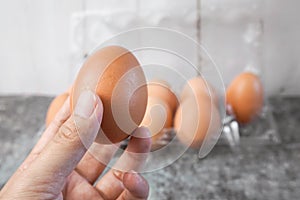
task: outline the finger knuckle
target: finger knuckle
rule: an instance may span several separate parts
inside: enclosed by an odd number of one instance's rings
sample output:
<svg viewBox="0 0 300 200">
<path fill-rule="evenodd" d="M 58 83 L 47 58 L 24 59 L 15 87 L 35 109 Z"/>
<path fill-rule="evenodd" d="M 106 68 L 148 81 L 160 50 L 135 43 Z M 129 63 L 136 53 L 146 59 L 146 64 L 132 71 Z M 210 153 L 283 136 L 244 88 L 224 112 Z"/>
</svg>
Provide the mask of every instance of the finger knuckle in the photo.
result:
<svg viewBox="0 0 300 200">
<path fill-rule="evenodd" d="M 65 122 L 60 128 L 57 135 L 57 140 L 60 141 L 74 141 L 74 142 L 78 141 L 79 135 L 78 137 L 77 129 L 76 125 L 72 122 Z"/>
<path fill-rule="evenodd" d="M 65 122 L 65 119 L 60 118 L 56 117 L 55 117 L 52 122 L 54 125 L 54 126 L 59 127 Z"/>
</svg>

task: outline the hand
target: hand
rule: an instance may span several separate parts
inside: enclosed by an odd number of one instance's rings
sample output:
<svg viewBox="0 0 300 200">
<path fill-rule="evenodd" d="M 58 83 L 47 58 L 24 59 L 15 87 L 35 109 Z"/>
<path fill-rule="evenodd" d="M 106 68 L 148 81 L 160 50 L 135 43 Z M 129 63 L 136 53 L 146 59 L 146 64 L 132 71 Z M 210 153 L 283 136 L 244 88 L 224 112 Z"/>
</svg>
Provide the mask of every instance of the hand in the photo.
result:
<svg viewBox="0 0 300 200">
<path fill-rule="evenodd" d="M 29 199 L 86 199 L 90 200 L 95 199 L 144 199 L 148 198 L 149 188 L 147 181 L 141 176 L 133 171 L 127 172 L 122 172 L 111 168 L 96 184 L 95 182 L 105 169 L 106 165 L 100 162 L 85 148 L 91 146 L 97 147 L 93 142 L 99 130 L 102 119 L 103 108 L 101 100 L 93 93 L 89 91 L 84 91 L 80 97 L 72 116 L 69 107 L 69 100 L 67 100 L 62 108 L 51 123 L 29 155 L 3 188 L 0 193 L 0 199 L 20 199 L 24 200 Z M 129 153 L 148 153 L 150 149 L 151 141 L 147 136 L 149 136 L 148 130 L 144 128 L 138 128 L 134 131 L 127 148 L 116 164 L 127 163 L 135 170 L 145 162 L 145 158 L 141 159 L 137 159 Z M 111 145 L 103 145 L 98 156 L 103 160 L 109 161 L 112 157 L 116 148 Z M 133 136 L 137 134 L 144 136 L 138 138 Z"/>
</svg>

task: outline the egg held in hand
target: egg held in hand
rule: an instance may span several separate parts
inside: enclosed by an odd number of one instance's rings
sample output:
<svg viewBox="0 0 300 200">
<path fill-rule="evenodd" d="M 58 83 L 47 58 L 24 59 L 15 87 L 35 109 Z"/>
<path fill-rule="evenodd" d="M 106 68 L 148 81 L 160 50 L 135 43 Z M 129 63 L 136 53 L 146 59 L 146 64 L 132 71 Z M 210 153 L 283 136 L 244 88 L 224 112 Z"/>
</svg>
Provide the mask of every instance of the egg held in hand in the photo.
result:
<svg viewBox="0 0 300 200">
<path fill-rule="evenodd" d="M 102 144 L 115 143 L 119 142 L 127 138 L 140 124 L 145 114 L 147 102 L 147 91 L 146 80 L 142 69 L 138 61 L 130 51 L 120 46 L 109 46 L 98 50 L 88 57 L 80 70 L 73 87 L 72 93 L 70 97 L 71 110 L 73 110 L 82 91 L 86 90 L 90 90 L 99 95 L 103 103 L 104 110 L 101 128 L 97 136 L 95 141 Z"/>
<path fill-rule="evenodd" d="M 227 89 L 226 96 L 226 101 L 231 107 L 238 122 L 243 124 L 251 122 L 260 112 L 262 108 L 263 104 L 263 87 L 261 82 L 258 76 L 250 72 L 246 72 L 237 76 L 231 83 Z"/>
<path fill-rule="evenodd" d="M 69 94 L 68 93 L 64 93 L 60 95 L 59 95 L 53 99 L 49 107 L 47 112 L 46 119 L 45 123 L 47 128 L 51 122 L 52 122 L 56 115 L 63 105 L 65 101 L 66 101 L 69 96 Z"/>
</svg>

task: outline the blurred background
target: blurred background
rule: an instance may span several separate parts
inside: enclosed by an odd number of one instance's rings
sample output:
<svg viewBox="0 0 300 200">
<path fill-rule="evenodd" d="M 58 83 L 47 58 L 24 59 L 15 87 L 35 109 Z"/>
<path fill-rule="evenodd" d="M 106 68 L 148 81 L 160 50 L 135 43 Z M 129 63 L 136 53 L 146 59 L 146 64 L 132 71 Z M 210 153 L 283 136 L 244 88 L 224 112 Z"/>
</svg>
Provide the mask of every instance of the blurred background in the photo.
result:
<svg viewBox="0 0 300 200">
<path fill-rule="evenodd" d="M 176 30 L 187 35 L 204 46 L 218 66 L 225 85 L 228 86 L 235 76 L 250 68 L 259 74 L 263 83 L 266 98 L 262 116 L 249 126 L 242 126 L 240 130 L 251 139 L 238 147 L 230 147 L 226 142 L 218 144 L 207 158 L 199 161 L 196 150 L 189 150 L 171 166 L 145 175 L 151 186 L 151 199 L 296 199 L 300 198 L 300 133 L 298 127 L 300 116 L 300 58 L 299 54 L 300 50 L 300 2 L 296 0 L 188 0 L 154 0 L 150 1 L 130 0 L 16 0 L 6 1 L 2 0 L 0 4 L 0 146 L 0 188 L 26 156 L 37 139 L 43 127 L 47 108 L 53 97 L 66 91 L 71 85 L 78 70 L 78 65 L 97 45 L 121 32 L 140 27 L 161 27 Z M 252 141 L 251 136 L 270 136 L 270 129 L 276 138 L 275 142 L 266 142 L 260 139 Z M 197 56 L 193 49 L 190 54 Z"/>
<path fill-rule="evenodd" d="M 225 83 L 229 82 L 234 76 L 250 65 L 262 71 L 266 92 L 271 95 L 299 95 L 300 89 L 297 80 L 300 74 L 299 41 L 300 30 L 298 9 L 300 4 L 297 0 L 282 1 L 276 0 L 198 0 L 180 1 L 162 0 L 147 1 L 129 0 L 125 1 L 115 0 L 108 1 L 102 0 L 42 0 L 13 0 L 9 1 L 1 1 L 0 12 L 0 22 L 1 26 L 0 39 L 0 94 L 33 94 L 54 95 L 62 92 L 69 87 L 77 71 L 74 69 L 78 63 L 93 48 L 106 39 L 129 29 L 146 26 L 164 27 L 176 30 L 188 35 L 202 44 L 211 55 L 220 68 Z"/>
</svg>

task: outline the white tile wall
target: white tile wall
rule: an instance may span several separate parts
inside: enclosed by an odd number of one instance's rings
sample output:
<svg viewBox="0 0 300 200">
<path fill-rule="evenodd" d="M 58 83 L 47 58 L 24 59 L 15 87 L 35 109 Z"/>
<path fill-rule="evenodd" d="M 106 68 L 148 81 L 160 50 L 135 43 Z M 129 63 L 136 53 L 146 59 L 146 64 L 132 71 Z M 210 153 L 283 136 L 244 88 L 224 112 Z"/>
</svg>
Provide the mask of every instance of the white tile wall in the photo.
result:
<svg viewBox="0 0 300 200">
<path fill-rule="evenodd" d="M 197 0 L 182 1 L 178 0 L 154 0 L 150 1 L 128 0 L 43 0 L 9 0 L 11 1 L 0 1 L 0 94 L 59 94 L 68 88 L 77 70 L 76 65 L 93 47 L 115 34 L 135 27 L 150 26 L 171 28 L 184 33 L 197 40 Z M 293 0 L 282 1 L 278 0 L 198 0 L 201 4 L 201 41 L 219 66 L 226 84 L 237 74 L 250 65 L 255 67 L 261 72 L 268 94 L 277 94 L 300 95 L 300 85 L 297 80 L 300 75 L 300 59 L 298 55 L 300 43 L 299 39 L 300 31 L 299 14 L 298 9 L 300 5 L 299 1 Z"/>
<path fill-rule="evenodd" d="M 300 75 L 300 14 L 299 10 L 300 6 L 300 1 L 294 0 L 277 1 L 271 0 L 266 0 L 265 25 L 265 32 L 264 36 L 265 46 L 264 45 L 265 80 L 266 86 L 271 94 L 300 95 L 300 85 L 299 83 Z"/>
<path fill-rule="evenodd" d="M 263 39 L 263 32 L 261 24 L 263 18 L 261 10 L 262 8 L 262 1 L 244 0 L 243 1 L 237 0 L 201 0 L 201 9 L 202 13 L 201 18 L 201 41 L 213 58 L 219 67 L 226 85 L 238 74 L 240 73 L 249 66 L 255 67 L 258 71 L 262 71 L 262 55 L 261 55 Z"/>
<path fill-rule="evenodd" d="M 71 13 L 77 10 L 81 10 L 82 4 L 81 0 L 70 0 L 66 1 L 54 0 L 49 1 L 31 0 L 13 0 L 9 1 L 1 1 L 0 10 L 0 22 L 1 26 L 0 39 L 0 94 L 18 94 L 22 93 L 31 94 L 54 94 L 62 92 L 67 88 L 70 82 L 70 63 L 69 43 L 70 27 L 69 25 Z"/>
</svg>

